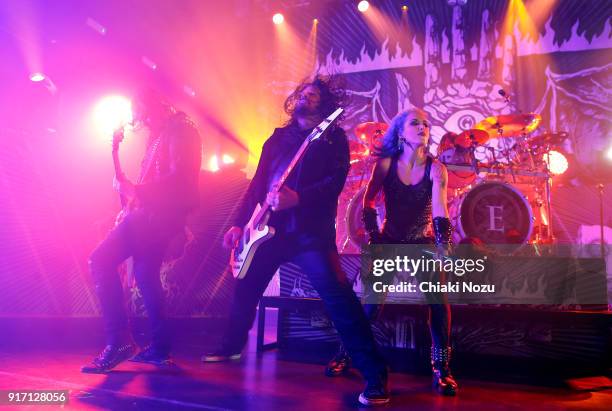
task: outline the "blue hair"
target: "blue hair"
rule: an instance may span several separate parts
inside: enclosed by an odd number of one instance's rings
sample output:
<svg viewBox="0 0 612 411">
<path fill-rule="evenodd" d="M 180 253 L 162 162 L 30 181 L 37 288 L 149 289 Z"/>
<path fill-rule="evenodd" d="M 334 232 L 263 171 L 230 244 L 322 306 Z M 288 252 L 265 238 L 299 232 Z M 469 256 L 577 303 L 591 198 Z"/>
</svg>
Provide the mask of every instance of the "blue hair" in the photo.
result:
<svg viewBox="0 0 612 411">
<path fill-rule="evenodd" d="M 382 144 L 374 150 L 373 154 L 378 157 L 384 158 L 387 157 L 394 157 L 400 154 L 403 150 L 403 146 L 399 141 L 400 135 L 404 128 L 405 123 L 409 113 L 408 111 L 403 111 L 396 115 L 391 122 L 390 126 L 382 138 Z"/>
<path fill-rule="evenodd" d="M 410 113 L 421 113 L 427 116 L 427 114 L 424 110 L 417 108 L 412 108 L 398 113 L 392 120 L 390 126 L 382 138 L 382 144 L 378 147 L 374 149 L 373 155 L 382 158 L 399 156 L 403 151 L 403 144 L 401 144 L 399 140 L 404 128 L 407 118 Z"/>
</svg>

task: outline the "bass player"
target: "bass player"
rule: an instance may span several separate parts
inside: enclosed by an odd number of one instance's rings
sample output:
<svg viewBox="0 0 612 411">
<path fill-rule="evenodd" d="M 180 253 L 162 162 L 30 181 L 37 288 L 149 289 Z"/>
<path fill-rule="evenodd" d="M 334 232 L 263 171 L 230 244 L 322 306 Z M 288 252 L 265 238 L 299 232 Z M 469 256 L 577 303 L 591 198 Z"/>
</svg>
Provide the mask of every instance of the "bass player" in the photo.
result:
<svg viewBox="0 0 612 411">
<path fill-rule="evenodd" d="M 273 211 L 268 223 L 275 231 L 275 235 L 259 247 L 245 278 L 237 281 L 228 326 L 218 351 L 202 356 L 204 362 L 226 361 L 239 359 L 255 317 L 258 301 L 281 263 L 292 261 L 302 268 L 324 302 L 326 309 L 355 365 L 360 370 L 367 382 L 366 388 L 358 400 L 365 404 L 381 404 L 389 401 L 386 367 L 376 347 L 370 327 L 360 303 L 340 266 L 339 257 L 335 244 L 335 222 L 338 198 L 346 179 L 349 167 L 349 150 L 346 135 L 340 127 L 330 128 L 324 137 L 312 143 L 283 186 L 277 190 L 276 185 L 305 139 L 317 124 L 341 106 L 345 91 L 332 85 L 332 79 L 317 76 L 314 80 L 302 83 L 285 101 L 284 108 L 290 118 L 285 127 L 277 128 L 264 145 L 257 169 L 243 200 L 233 225 L 224 236 L 224 247 L 229 248 L 238 247 L 242 234 L 242 227 L 248 222 L 250 214 L 257 204 L 266 201 Z"/>
</svg>

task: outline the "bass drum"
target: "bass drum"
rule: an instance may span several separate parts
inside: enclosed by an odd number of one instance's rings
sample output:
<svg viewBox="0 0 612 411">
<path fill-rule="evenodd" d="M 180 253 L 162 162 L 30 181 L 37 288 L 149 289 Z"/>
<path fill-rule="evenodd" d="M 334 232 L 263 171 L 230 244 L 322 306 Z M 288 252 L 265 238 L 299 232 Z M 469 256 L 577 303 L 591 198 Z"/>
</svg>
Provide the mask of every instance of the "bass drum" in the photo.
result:
<svg viewBox="0 0 612 411">
<path fill-rule="evenodd" d="M 484 182 L 455 198 L 448 209 L 456 227 L 455 234 L 457 243 L 464 239 L 477 239 L 486 244 L 514 245 L 511 249 L 515 250 L 530 240 L 533 228 L 533 215 L 531 206 L 524 195 L 514 187 L 507 183 L 499 182 Z"/>
<path fill-rule="evenodd" d="M 368 237 L 362 220 L 363 200 L 367 186 L 362 186 L 355 194 L 349 202 L 345 218 L 345 223 L 347 231 L 348 240 L 351 244 L 358 251 L 367 245 Z M 382 227 L 385 215 L 385 209 L 382 195 L 379 195 L 376 200 L 376 207 L 378 214 L 378 219 L 379 227 Z"/>
</svg>

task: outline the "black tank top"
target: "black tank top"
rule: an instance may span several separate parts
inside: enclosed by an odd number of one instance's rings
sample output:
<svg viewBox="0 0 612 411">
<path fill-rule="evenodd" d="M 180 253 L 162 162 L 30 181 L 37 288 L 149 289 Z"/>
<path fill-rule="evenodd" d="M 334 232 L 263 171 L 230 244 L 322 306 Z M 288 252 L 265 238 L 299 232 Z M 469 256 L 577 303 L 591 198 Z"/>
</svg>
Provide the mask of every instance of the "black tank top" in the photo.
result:
<svg viewBox="0 0 612 411">
<path fill-rule="evenodd" d="M 401 243 L 429 243 L 433 240 L 427 236 L 427 230 L 431 223 L 432 209 L 432 182 L 430 176 L 432 158 L 428 155 L 423 178 L 419 183 L 412 185 L 406 185 L 400 180 L 397 170 L 398 157 L 394 157 L 387 175 L 384 181 L 383 186 L 386 214 L 382 232 L 387 241 Z"/>
</svg>

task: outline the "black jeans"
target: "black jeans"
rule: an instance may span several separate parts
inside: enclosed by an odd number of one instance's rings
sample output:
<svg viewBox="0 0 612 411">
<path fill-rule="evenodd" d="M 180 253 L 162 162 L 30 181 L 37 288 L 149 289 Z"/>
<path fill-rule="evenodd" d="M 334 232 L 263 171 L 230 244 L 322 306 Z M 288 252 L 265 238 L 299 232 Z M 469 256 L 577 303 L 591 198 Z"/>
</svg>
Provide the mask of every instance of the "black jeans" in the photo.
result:
<svg viewBox="0 0 612 411">
<path fill-rule="evenodd" d="M 386 366 L 377 349 L 370 326 L 362 307 L 343 271 L 340 266 L 339 256 L 333 240 L 327 241 L 308 234 L 277 234 L 275 237 L 261 245 L 246 277 L 237 282 L 227 330 L 224 339 L 224 348 L 234 352 L 242 350 L 248 338 L 248 332 L 253 323 L 258 302 L 275 272 L 283 262 L 292 262 L 298 265 L 308 276 L 312 284 L 325 304 L 326 309 L 355 365 L 368 381 L 379 381 L 386 373 Z"/>
<path fill-rule="evenodd" d="M 170 349 L 170 336 L 167 328 L 164 303 L 164 295 L 160 279 L 160 269 L 165 251 L 170 241 L 184 226 L 184 215 L 168 213 L 154 213 L 140 208 L 128 214 L 121 223 L 114 227 L 106 237 L 91 254 L 89 262 L 102 312 L 108 344 L 120 344 L 131 341 L 123 291 L 117 269 L 119 264 L 129 257 L 133 257 L 133 268 L 134 276 L 143 298 L 151 326 L 153 347 L 161 353 L 168 353 Z"/>
</svg>

